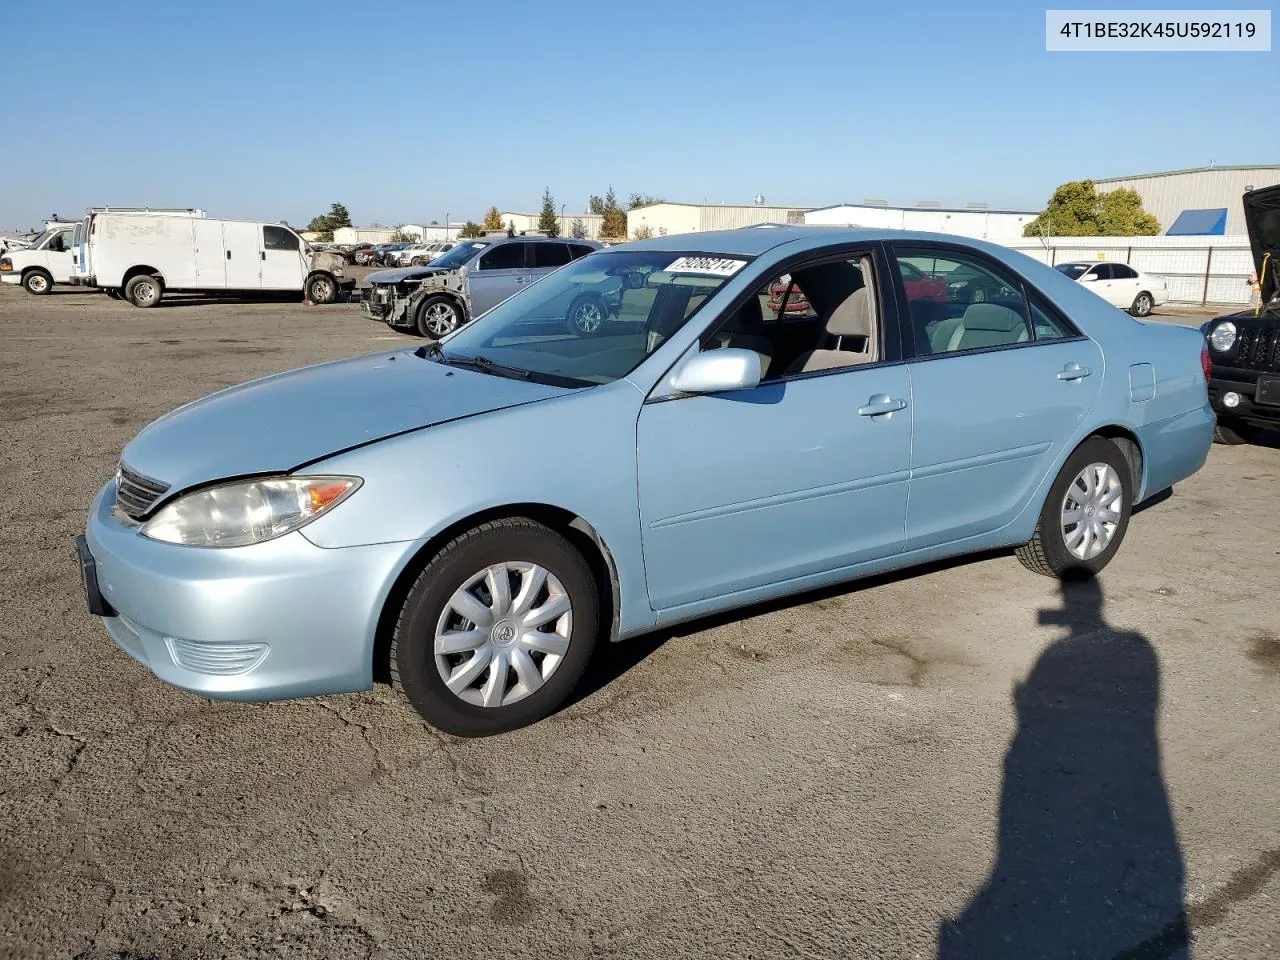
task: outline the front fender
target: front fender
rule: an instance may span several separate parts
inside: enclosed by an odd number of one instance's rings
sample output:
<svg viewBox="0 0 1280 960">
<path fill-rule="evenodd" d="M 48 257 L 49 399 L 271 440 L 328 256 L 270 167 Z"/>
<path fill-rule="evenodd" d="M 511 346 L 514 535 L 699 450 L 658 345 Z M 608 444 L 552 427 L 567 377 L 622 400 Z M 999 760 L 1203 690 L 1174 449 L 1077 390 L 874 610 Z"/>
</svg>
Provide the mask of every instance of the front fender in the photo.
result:
<svg viewBox="0 0 1280 960">
<path fill-rule="evenodd" d="M 642 560 L 636 474 L 636 423 L 642 397 L 628 381 L 621 381 L 441 424 L 388 439 L 310 465 L 306 472 L 354 475 L 365 479 L 361 490 L 342 505 L 303 528 L 304 535 L 319 547 L 334 548 L 399 541 L 423 544 L 441 532 L 479 514 L 517 504 L 538 504 L 554 507 L 582 518 L 598 535 L 614 558 L 619 586 L 619 632 L 623 635 L 652 626 L 655 617 L 649 605 Z M 484 376 L 459 370 L 456 376 Z"/>
</svg>

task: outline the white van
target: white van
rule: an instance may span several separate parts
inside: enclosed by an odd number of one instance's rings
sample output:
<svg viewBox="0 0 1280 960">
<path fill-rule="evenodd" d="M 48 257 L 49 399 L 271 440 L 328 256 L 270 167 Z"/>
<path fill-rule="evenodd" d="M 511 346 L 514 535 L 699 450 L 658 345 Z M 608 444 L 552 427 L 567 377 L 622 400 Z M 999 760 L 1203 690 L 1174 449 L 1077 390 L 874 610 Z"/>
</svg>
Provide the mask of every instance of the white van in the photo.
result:
<svg viewBox="0 0 1280 960">
<path fill-rule="evenodd" d="M 343 257 L 313 249 L 288 226 L 263 222 L 209 219 L 199 210 L 124 210 L 104 208 L 91 210 L 77 231 L 76 271 L 79 283 L 107 289 L 139 307 L 154 307 L 166 292 L 296 292 L 313 303 L 331 303 L 354 286 L 354 280 L 343 280 Z"/>
<path fill-rule="evenodd" d="M 28 293 L 42 295 L 50 293 L 55 284 L 69 284 L 73 282 L 73 255 L 72 251 L 73 231 L 78 225 L 71 223 L 54 224 L 42 234 L 27 249 L 9 249 L 0 260 L 0 283 L 21 284 Z"/>
</svg>

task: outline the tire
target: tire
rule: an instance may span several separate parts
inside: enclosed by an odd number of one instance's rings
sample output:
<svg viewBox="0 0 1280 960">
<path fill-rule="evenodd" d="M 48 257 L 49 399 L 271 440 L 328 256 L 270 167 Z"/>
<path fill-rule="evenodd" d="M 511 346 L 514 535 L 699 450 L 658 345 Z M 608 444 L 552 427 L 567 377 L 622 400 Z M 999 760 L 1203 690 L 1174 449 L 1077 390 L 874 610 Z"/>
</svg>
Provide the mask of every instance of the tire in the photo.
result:
<svg viewBox="0 0 1280 960">
<path fill-rule="evenodd" d="M 124 297 L 137 308 L 150 308 L 155 306 L 161 301 L 163 294 L 163 288 L 158 278 L 150 275 L 139 275 L 132 277 L 124 286 Z"/>
<path fill-rule="evenodd" d="M 1219 418 L 1215 426 L 1213 439 L 1215 443 L 1223 445 L 1242 445 L 1256 442 L 1262 432 L 1258 427 L 1237 420 Z"/>
<path fill-rule="evenodd" d="M 32 269 L 23 275 L 21 285 L 27 293 L 38 296 L 49 295 L 53 288 L 53 281 L 50 275 L 46 271 L 39 269 Z"/>
<path fill-rule="evenodd" d="M 1154 300 L 1150 293 L 1143 291 L 1136 296 L 1129 310 L 1130 314 L 1135 317 L 1144 318 L 1150 315 L 1154 307 Z"/>
<path fill-rule="evenodd" d="M 449 297 L 441 295 L 427 297 L 419 306 L 415 316 L 415 323 L 418 333 L 424 337 L 438 339 L 458 328 L 463 322 L 462 312 L 457 303 Z"/>
<path fill-rule="evenodd" d="M 509 518 L 486 523 L 453 539 L 422 570 L 400 609 L 389 652 L 392 685 L 429 724 L 449 734 L 468 737 L 492 735 L 532 724 L 556 710 L 579 682 L 593 655 L 599 627 L 599 588 L 584 557 L 560 533 L 526 518 Z M 501 616 L 487 629 L 483 620 L 467 620 L 454 603 L 469 594 L 468 609 L 492 617 L 496 606 Z M 520 611 L 522 590 L 537 567 L 548 575 Z M 436 654 L 441 634 L 464 640 L 457 653 Z M 554 603 L 569 609 L 538 625 L 532 615 Z M 494 569 L 505 583 L 509 601 L 505 605 L 492 589 Z M 495 657 L 504 671 L 500 686 L 492 683 Z M 447 685 L 442 670 L 451 672 L 457 693 Z"/>
<path fill-rule="evenodd" d="M 1090 577 L 1102 570 L 1114 556 L 1125 536 L 1131 512 L 1135 484 L 1130 464 L 1116 444 L 1104 438 L 1092 437 L 1083 442 L 1068 459 L 1050 489 L 1032 539 L 1016 551 L 1018 558 L 1028 569 L 1046 576 L 1068 579 Z M 1075 553 L 1069 545 L 1080 531 L 1081 524 L 1069 524 L 1064 515 L 1068 509 L 1075 511 L 1095 530 L 1106 533 L 1107 539 L 1101 551 L 1092 553 L 1101 537 L 1091 545 L 1087 530 Z M 1107 468 L 1106 483 L 1098 485 L 1097 494 L 1089 494 L 1080 479 L 1090 470 L 1095 481 L 1101 468 Z M 1073 495 L 1075 507 L 1068 507 L 1068 493 Z M 1100 518 L 1113 515 L 1117 518 L 1110 524 Z M 1110 501 L 1099 498 L 1112 495 L 1117 499 Z"/>
<path fill-rule="evenodd" d="M 316 274 L 308 279 L 305 289 L 305 298 L 315 304 L 325 305 L 336 302 L 338 295 L 338 286 L 334 279 L 327 274 Z"/>
<path fill-rule="evenodd" d="M 597 294 L 584 294 L 573 301 L 568 311 L 567 320 L 569 331 L 578 337 L 589 337 L 597 335 L 602 328 L 608 316 L 607 308 L 602 297 Z"/>
<path fill-rule="evenodd" d="M 413 257 L 410 262 L 410 266 L 422 266 L 424 262 L 421 257 Z"/>
</svg>

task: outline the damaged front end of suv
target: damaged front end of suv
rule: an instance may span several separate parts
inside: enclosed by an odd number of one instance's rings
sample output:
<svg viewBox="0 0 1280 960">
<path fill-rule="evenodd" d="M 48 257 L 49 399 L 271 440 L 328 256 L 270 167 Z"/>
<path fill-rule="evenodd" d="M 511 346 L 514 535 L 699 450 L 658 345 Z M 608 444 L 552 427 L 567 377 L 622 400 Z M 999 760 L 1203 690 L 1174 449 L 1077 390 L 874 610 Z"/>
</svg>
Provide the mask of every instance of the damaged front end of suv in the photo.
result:
<svg viewBox="0 0 1280 960">
<path fill-rule="evenodd" d="M 1219 422 L 1214 438 L 1220 443 L 1251 443 L 1265 428 L 1280 429 L 1280 279 L 1280 184 L 1244 194 L 1243 203 L 1261 301 L 1252 309 L 1217 317 L 1200 327 L 1208 344 L 1211 368 L 1208 393 Z"/>
<path fill-rule="evenodd" d="M 488 243 L 481 241 L 468 241 L 457 245 L 428 265 L 380 271 L 367 275 L 368 289 L 362 302 L 366 314 L 393 327 L 406 330 L 417 330 L 421 335 L 436 338 L 443 336 L 470 320 L 472 316 L 467 284 L 467 266 Z"/>
</svg>

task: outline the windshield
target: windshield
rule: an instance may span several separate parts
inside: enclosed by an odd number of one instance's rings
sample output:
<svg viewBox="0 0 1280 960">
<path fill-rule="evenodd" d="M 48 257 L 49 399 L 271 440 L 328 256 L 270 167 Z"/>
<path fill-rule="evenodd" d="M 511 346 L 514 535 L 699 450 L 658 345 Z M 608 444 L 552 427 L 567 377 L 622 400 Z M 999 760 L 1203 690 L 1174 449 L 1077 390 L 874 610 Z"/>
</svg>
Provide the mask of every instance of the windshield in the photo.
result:
<svg viewBox="0 0 1280 960">
<path fill-rule="evenodd" d="M 31 241 L 30 249 L 37 249 L 49 239 L 55 232 L 60 232 L 61 228 L 47 230 Z"/>
<path fill-rule="evenodd" d="M 506 300 L 443 342 L 439 356 L 443 361 L 482 361 L 497 375 L 522 374 L 536 380 L 573 386 L 607 383 L 626 376 L 690 318 L 704 302 L 747 263 L 747 259 L 653 251 L 618 251 L 595 253 L 575 261 Z"/>
<path fill-rule="evenodd" d="M 439 267 L 454 268 L 462 265 L 468 261 L 481 249 L 489 245 L 485 242 L 475 241 L 460 243 L 447 253 L 433 260 L 432 266 Z"/>
<path fill-rule="evenodd" d="M 1057 270 L 1073 280 L 1077 279 L 1087 271 L 1089 265 L 1077 263 L 1064 263 L 1056 266 Z"/>
</svg>

